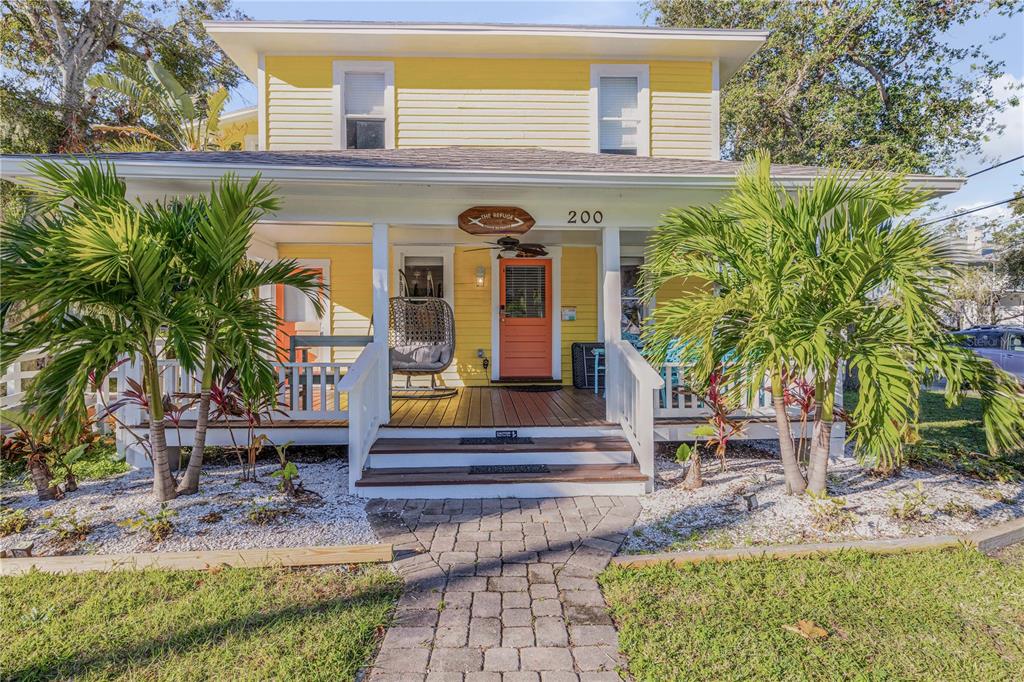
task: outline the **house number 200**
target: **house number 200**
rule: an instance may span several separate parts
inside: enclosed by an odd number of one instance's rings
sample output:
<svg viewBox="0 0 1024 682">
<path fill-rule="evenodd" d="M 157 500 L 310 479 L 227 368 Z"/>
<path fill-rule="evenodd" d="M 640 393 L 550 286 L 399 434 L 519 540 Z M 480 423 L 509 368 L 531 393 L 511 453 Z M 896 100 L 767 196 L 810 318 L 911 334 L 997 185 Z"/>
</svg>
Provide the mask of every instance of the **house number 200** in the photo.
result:
<svg viewBox="0 0 1024 682">
<path fill-rule="evenodd" d="M 586 210 L 576 211 L 578 210 L 569 210 L 567 223 L 572 224 L 582 223 L 580 224 L 591 224 L 589 223 L 600 224 L 603 220 L 603 213 L 599 210 L 590 211 Z"/>
</svg>

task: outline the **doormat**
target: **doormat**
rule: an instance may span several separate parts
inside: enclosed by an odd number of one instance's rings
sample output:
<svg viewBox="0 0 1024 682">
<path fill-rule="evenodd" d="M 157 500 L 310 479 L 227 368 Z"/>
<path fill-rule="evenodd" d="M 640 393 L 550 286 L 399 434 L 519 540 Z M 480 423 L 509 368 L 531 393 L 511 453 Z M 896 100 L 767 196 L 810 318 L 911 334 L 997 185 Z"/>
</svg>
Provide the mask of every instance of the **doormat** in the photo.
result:
<svg viewBox="0 0 1024 682">
<path fill-rule="evenodd" d="M 519 464 L 517 465 L 475 465 L 470 467 L 469 474 L 506 474 L 529 473 L 550 473 L 549 465 L 541 464 Z"/>
<path fill-rule="evenodd" d="M 460 439 L 460 445 L 486 445 L 525 444 L 533 444 L 534 440 L 529 437 L 513 437 L 509 438 L 493 437 L 464 437 Z"/>
<path fill-rule="evenodd" d="M 562 385 L 520 385 L 508 384 L 501 387 L 510 391 L 521 392 L 535 392 L 539 393 L 548 392 L 554 392 L 562 389 Z"/>
</svg>

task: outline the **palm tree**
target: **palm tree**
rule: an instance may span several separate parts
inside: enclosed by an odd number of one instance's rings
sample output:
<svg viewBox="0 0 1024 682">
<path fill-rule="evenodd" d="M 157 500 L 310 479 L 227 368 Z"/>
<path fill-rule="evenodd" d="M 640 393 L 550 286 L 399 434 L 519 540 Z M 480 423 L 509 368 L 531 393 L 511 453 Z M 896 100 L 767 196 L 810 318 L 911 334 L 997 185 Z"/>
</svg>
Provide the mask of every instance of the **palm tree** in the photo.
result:
<svg viewBox="0 0 1024 682">
<path fill-rule="evenodd" d="M 171 72 L 153 60 L 143 62 L 132 56 L 119 55 L 117 61 L 104 72 L 90 77 L 87 82 L 90 87 L 109 91 L 122 96 L 126 102 L 125 123 L 116 125 L 97 124 L 92 127 L 95 131 L 110 138 L 103 146 L 114 151 L 150 151 L 167 150 L 204 151 L 218 148 L 214 137 L 219 128 L 221 114 L 229 92 L 223 88 L 195 97 L 189 95 Z"/>
<path fill-rule="evenodd" d="M 271 186 L 261 186 L 257 177 L 244 184 L 229 175 L 215 184 L 209 196 L 196 197 L 180 202 L 176 209 L 191 227 L 187 240 L 181 244 L 186 289 L 201 321 L 202 333 L 199 404 L 194 439 L 187 469 L 178 486 L 178 494 L 192 494 L 198 491 L 210 410 L 212 383 L 220 368 L 233 367 L 244 393 L 275 395 L 277 386 L 268 359 L 274 356 L 273 333 L 277 321 L 275 309 L 260 298 L 257 292 L 261 286 L 288 285 L 306 294 L 320 315 L 323 310 L 319 275 L 302 270 L 294 260 L 261 263 L 249 260 L 246 253 L 252 238 L 254 225 L 268 212 L 276 209 L 279 203 Z"/>
<path fill-rule="evenodd" d="M 4 224 L 0 257 L 5 281 L 0 297 L 5 304 L 18 306 L 25 314 L 23 320 L 3 336 L 4 367 L 30 348 L 40 347 L 52 357 L 27 391 L 26 400 L 44 420 L 78 429 L 81 421 L 72 417 L 84 412 L 84 396 L 92 373 L 103 377 L 124 356 L 141 358 L 150 419 L 150 450 L 154 469 L 153 492 L 160 501 L 175 497 L 175 487 L 168 460 L 158 368 L 161 353 L 157 344 L 166 329 L 198 328 L 199 318 L 176 294 L 177 244 L 183 236 L 180 223 L 172 219 L 157 205 L 135 205 L 126 199 L 125 186 L 109 165 L 71 161 L 61 164 L 40 161 L 35 164 L 34 207 L 21 221 Z M 184 361 L 194 363 L 199 343 L 179 343 L 175 350 Z"/>
<path fill-rule="evenodd" d="M 776 223 L 743 213 L 741 217 L 727 201 L 720 207 L 691 207 L 670 212 L 649 240 L 642 280 L 642 292 L 649 301 L 664 282 L 678 277 L 707 283 L 705 287 L 689 291 L 672 301 L 661 301 L 644 332 L 645 347 L 655 361 L 661 361 L 672 347 L 684 349 L 683 362 L 691 363 L 690 379 L 696 393 L 704 393 L 714 371 L 724 368 L 723 382 L 734 392 L 761 386 L 760 377 L 769 376 L 782 461 L 789 491 L 800 494 L 806 486 L 796 455 L 785 400 L 783 376 L 794 370 L 794 350 L 779 320 L 796 305 L 791 282 L 795 274 L 789 248 Z"/>
<path fill-rule="evenodd" d="M 872 174 L 830 173 L 792 195 L 770 179 L 770 158 L 763 154 L 751 160 L 740 175 L 734 192 L 717 208 L 689 208 L 671 213 L 651 238 L 645 269 L 645 290 L 650 296 L 663 281 L 678 276 L 699 278 L 712 286 L 682 296 L 659 309 L 646 334 L 656 358 L 672 343 L 683 342 L 699 379 L 724 362 L 729 381 L 752 396 L 765 375 L 769 376 L 787 483 L 792 492 L 801 492 L 807 483 L 794 455 L 784 401 L 785 376 L 810 376 L 816 391 L 814 438 L 808 475 L 812 492 L 824 492 L 830 438 L 835 415 L 834 392 L 844 362 L 860 371 L 862 397 L 851 417 L 850 439 L 862 460 L 891 467 L 903 461 L 903 439 L 916 420 L 920 384 L 929 373 L 947 377 L 947 400 L 956 402 L 965 386 L 980 391 L 985 412 L 985 423 L 991 449 L 1019 447 L 1024 437 L 1024 402 L 1013 379 L 955 343 L 939 326 L 943 290 L 951 266 L 940 241 L 913 221 L 897 225 L 895 219 L 920 207 L 923 195 L 907 190 L 901 177 Z"/>
<path fill-rule="evenodd" d="M 126 200 L 124 186 L 110 165 L 72 161 L 65 167 L 49 162 L 36 163 L 35 209 L 21 221 L 5 224 L 0 260 L 5 276 L 0 302 L 27 312 L 3 340 L 4 364 L 15 359 L 28 348 L 42 347 L 54 358 L 38 375 L 25 400 L 41 413 L 54 419 L 80 411 L 90 375 L 103 376 L 124 357 L 141 357 L 145 405 L 150 417 L 150 447 L 154 468 L 154 492 L 161 501 L 177 495 L 167 456 L 163 401 L 157 363 L 168 349 L 186 371 L 200 371 L 201 393 L 195 440 L 180 492 L 196 492 L 203 456 L 212 382 L 217 371 L 232 366 L 244 396 L 275 396 L 275 377 L 268 359 L 273 357 L 273 332 L 277 323 L 276 310 L 257 295 L 260 286 L 282 284 L 297 287 L 321 310 L 319 276 L 301 270 L 294 259 L 262 264 L 245 259 L 255 222 L 278 205 L 272 186 L 261 186 L 258 176 L 245 183 L 230 175 L 214 184 L 209 195 L 136 205 Z"/>
</svg>

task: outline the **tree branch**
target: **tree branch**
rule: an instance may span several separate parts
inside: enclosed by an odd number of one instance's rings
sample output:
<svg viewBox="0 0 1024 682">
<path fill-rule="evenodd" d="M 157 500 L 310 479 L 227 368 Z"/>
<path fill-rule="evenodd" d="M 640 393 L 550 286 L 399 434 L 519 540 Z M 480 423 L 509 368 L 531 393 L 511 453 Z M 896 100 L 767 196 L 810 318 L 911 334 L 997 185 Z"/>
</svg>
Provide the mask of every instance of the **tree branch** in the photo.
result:
<svg viewBox="0 0 1024 682">
<path fill-rule="evenodd" d="M 871 75 L 874 80 L 884 108 L 888 113 L 890 101 L 888 91 L 884 82 L 883 76 L 879 70 L 871 64 L 864 61 L 854 54 L 850 54 L 848 57 L 850 61 L 864 69 Z"/>
</svg>

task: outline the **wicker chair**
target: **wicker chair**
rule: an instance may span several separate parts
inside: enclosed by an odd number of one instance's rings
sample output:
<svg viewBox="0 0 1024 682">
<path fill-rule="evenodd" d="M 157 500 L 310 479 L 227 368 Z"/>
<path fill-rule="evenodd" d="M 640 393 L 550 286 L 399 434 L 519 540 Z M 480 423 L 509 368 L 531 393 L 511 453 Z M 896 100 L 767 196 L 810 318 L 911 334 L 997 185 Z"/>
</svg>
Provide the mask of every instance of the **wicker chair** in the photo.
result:
<svg viewBox="0 0 1024 682">
<path fill-rule="evenodd" d="M 454 312 L 444 299 L 432 297 L 396 297 L 389 300 L 390 325 L 388 334 L 392 374 L 407 376 L 406 389 L 401 393 L 393 394 L 399 398 L 437 398 L 448 397 L 456 393 L 455 389 L 438 387 L 436 377 L 449 367 L 454 359 L 455 341 Z M 431 376 L 430 389 L 416 389 L 411 386 L 412 376 Z"/>
</svg>

